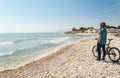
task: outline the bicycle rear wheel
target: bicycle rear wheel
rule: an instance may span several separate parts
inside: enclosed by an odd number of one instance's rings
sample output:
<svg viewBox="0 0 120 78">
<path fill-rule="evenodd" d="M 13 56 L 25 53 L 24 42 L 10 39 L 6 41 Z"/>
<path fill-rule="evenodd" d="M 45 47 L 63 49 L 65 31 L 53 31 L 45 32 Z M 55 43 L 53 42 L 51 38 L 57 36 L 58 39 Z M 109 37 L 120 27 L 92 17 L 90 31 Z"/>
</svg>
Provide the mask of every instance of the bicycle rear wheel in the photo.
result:
<svg viewBox="0 0 120 78">
<path fill-rule="evenodd" d="M 118 62 L 120 59 L 120 52 L 118 48 L 114 47 L 113 47 L 109 50 L 109 54 L 108 55 L 111 61 L 114 62 Z"/>
<path fill-rule="evenodd" d="M 93 46 L 92 50 L 93 56 L 97 57 L 98 55 L 97 50 L 97 46 L 95 46 L 97 45 Z"/>
</svg>

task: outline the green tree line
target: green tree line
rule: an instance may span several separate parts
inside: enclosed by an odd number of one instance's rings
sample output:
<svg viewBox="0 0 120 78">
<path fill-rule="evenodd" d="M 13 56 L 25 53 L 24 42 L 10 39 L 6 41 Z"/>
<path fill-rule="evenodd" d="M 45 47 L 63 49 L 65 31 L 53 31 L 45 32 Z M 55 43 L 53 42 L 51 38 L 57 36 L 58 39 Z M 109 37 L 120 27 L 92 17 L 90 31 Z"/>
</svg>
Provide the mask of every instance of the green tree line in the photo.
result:
<svg viewBox="0 0 120 78">
<path fill-rule="evenodd" d="M 106 25 L 106 29 L 111 29 L 112 28 L 116 29 L 120 29 L 120 25 L 116 27 L 117 26 L 114 26 Z"/>
</svg>

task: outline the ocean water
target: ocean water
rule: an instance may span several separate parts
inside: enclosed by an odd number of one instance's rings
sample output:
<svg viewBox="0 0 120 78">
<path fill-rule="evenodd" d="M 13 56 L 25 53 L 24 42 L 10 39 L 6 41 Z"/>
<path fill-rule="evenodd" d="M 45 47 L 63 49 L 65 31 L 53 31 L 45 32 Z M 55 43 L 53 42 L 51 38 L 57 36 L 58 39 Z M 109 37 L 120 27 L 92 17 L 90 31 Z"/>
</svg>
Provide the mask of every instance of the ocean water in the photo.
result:
<svg viewBox="0 0 120 78">
<path fill-rule="evenodd" d="M 67 44 L 71 42 L 75 42 L 76 41 L 84 38 L 91 37 L 91 35 L 82 35 L 78 34 L 74 35 L 68 35 L 61 33 L 1 33 L 0 36 L 0 66 L 1 70 L 9 69 L 12 68 L 17 67 L 25 63 L 32 61 L 32 59 L 34 59 L 38 57 L 42 54 L 47 53 L 57 48 L 62 45 Z"/>
</svg>

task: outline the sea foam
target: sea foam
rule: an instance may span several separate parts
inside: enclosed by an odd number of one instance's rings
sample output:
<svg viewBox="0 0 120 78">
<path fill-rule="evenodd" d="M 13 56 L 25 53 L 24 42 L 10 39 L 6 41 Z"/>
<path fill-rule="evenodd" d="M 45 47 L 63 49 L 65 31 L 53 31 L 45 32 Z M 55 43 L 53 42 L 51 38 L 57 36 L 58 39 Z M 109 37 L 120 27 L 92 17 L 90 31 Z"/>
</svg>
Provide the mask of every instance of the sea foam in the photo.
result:
<svg viewBox="0 0 120 78">
<path fill-rule="evenodd" d="M 12 45 L 14 43 L 11 41 L 7 41 L 9 42 L 0 42 L 0 46 L 8 45 Z"/>
<path fill-rule="evenodd" d="M 54 38 L 50 40 L 42 40 L 42 43 L 59 43 L 65 41 L 69 39 L 69 37 L 62 37 L 60 38 Z"/>
<path fill-rule="evenodd" d="M 0 56 L 11 55 L 15 52 L 14 50 L 9 52 L 4 52 L 0 53 Z"/>
</svg>

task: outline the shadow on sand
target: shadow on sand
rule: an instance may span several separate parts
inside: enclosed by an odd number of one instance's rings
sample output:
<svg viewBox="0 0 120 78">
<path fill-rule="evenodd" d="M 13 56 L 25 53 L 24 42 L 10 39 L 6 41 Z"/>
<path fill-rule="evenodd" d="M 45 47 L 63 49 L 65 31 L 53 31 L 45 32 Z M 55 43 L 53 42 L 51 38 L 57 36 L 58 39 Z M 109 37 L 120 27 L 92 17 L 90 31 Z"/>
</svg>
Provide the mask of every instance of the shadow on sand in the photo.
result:
<svg viewBox="0 0 120 78">
<path fill-rule="evenodd" d="M 120 65 L 120 60 L 117 62 L 113 62 L 109 60 L 110 61 L 104 61 L 102 62 L 109 63 L 119 65 Z"/>
</svg>

